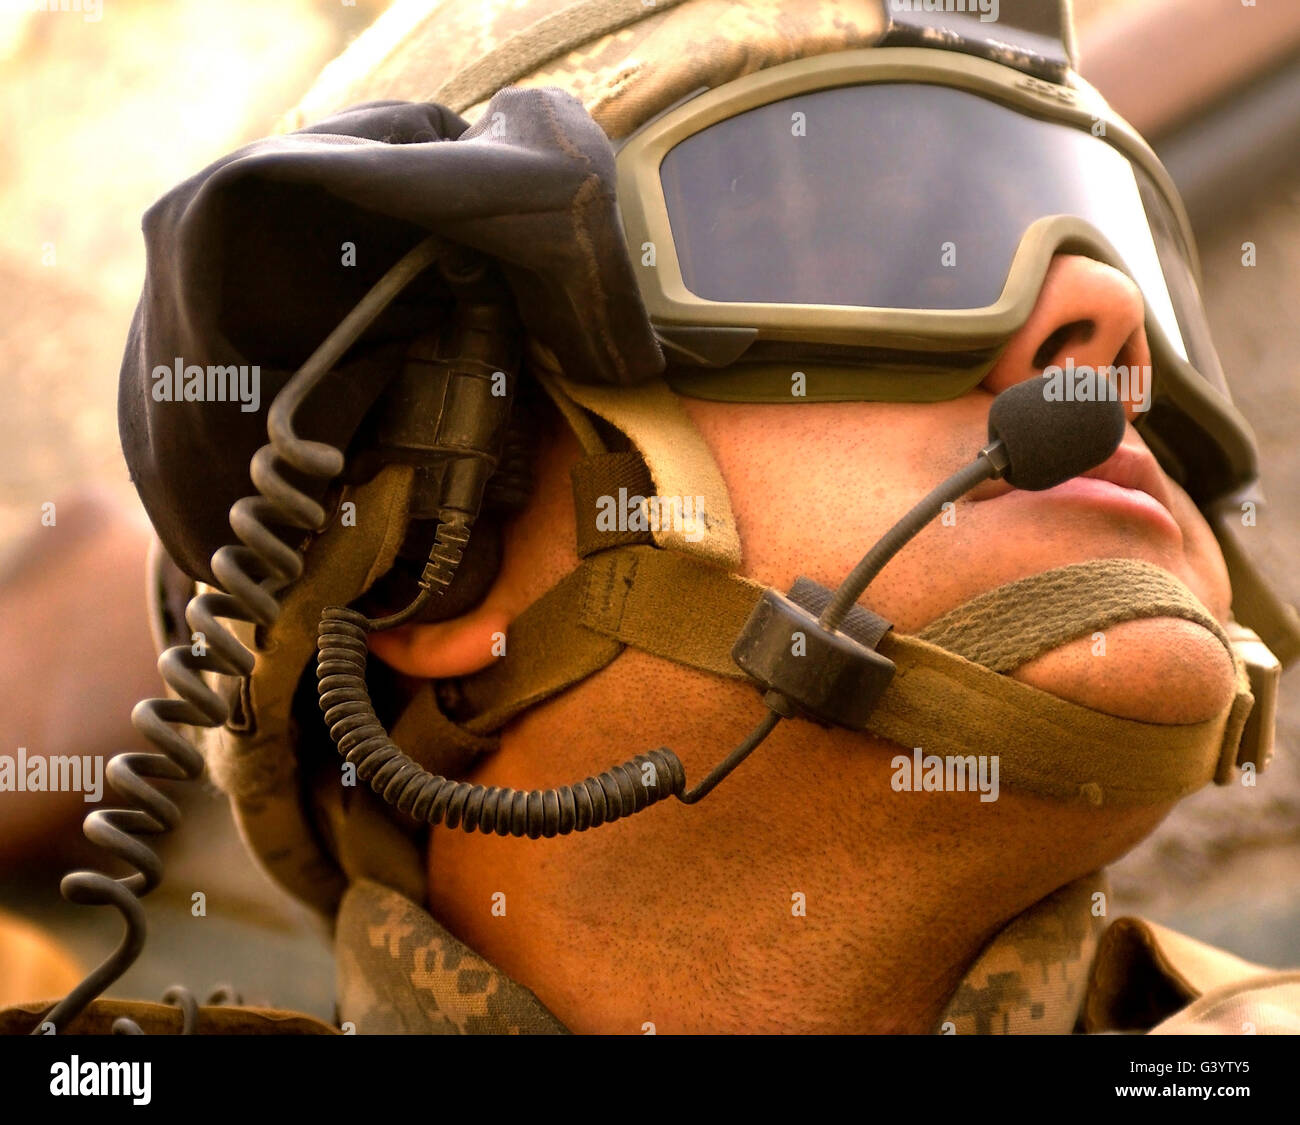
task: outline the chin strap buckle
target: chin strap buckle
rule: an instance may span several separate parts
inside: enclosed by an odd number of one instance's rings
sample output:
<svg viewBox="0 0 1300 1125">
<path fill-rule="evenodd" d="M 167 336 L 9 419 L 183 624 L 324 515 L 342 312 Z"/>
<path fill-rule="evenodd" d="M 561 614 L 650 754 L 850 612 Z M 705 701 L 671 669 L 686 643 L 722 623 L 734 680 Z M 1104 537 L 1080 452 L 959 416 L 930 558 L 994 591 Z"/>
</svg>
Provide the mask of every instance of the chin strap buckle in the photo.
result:
<svg viewBox="0 0 1300 1125">
<path fill-rule="evenodd" d="M 895 664 L 874 650 L 892 624 L 858 605 L 851 610 L 837 631 L 826 631 L 817 620 L 834 595 L 829 589 L 800 576 L 787 596 L 772 588 L 763 593 L 734 646 L 731 655 L 736 664 L 763 687 L 768 707 L 787 718 L 796 713 L 817 723 L 864 731 L 880 698 L 894 677 Z"/>
<path fill-rule="evenodd" d="M 1281 673 L 1281 662 L 1254 631 L 1234 621 L 1229 621 L 1225 629 L 1235 652 L 1245 664 L 1251 693 L 1255 702 L 1243 729 L 1234 764 L 1240 769 L 1249 763 L 1258 772 L 1266 768 L 1273 757 L 1279 681 Z"/>
</svg>

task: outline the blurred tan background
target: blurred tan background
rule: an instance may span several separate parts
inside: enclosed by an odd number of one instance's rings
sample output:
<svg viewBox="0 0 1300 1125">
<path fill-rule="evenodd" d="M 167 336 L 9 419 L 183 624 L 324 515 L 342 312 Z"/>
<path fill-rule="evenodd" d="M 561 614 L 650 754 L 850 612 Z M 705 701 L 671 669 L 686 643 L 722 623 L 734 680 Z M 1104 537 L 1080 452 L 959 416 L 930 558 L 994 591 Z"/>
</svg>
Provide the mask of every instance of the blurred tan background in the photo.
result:
<svg viewBox="0 0 1300 1125">
<path fill-rule="evenodd" d="M 0 14 L 0 118 L 6 125 L 0 172 L 0 383 L 0 643 L 22 659 L 1 661 L 0 745 L 11 756 L 19 745 L 54 753 L 111 753 L 139 744 L 127 720 L 135 699 L 160 694 L 144 612 L 144 556 L 133 524 L 146 524 L 118 446 L 115 388 L 125 340 L 145 272 L 140 216 L 156 198 L 215 159 L 275 129 L 276 121 L 307 90 L 322 67 L 382 12 L 386 0 L 104 0 L 100 20 L 72 11 Z M 163 845 L 165 880 L 148 898 L 151 932 L 144 958 L 112 991 L 117 995 L 156 1000 L 170 983 L 186 983 L 202 998 L 215 983 L 231 979 L 249 1003 L 272 1003 L 332 1018 L 333 968 L 327 943 L 310 916 L 257 872 L 238 841 L 219 793 L 207 781 L 187 792 L 166 785 L 186 809 L 182 826 Z M 81 839 L 80 822 L 90 807 L 80 797 L 5 793 L 0 798 L 5 834 L 39 842 L 33 847 L 0 840 L 0 908 L 52 928 L 87 966 L 112 950 L 122 927 L 115 911 L 69 906 L 58 895 L 58 880 L 69 865 L 104 868 L 104 855 Z M 90 679 L 73 671 L 74 653 L 99 652 L 103 676 Z M 124 650 L 103 652 L 104 635 L 133 638 Z M 190 913 L 194 891 L 207 895 L 206 917 Z M 55 526 L 42 526 L 42 504 L 55 502 Z M 64 623 L 53 637 L 48 622 Z"/>
<path fill-rule="evenodd" d="M 8 125 L 0 162 L 0 502 L 0 641 L 21 658 L 1 681 L 0 752 L 26 745 L 63 753 L 108 752 L 130 745 L 129 705 L 161 686 L 151 674 L 123 678 L 120 668 L 147 664 L 142 562 L 130 522 L 142 520 L 117 444 L 116 381 L 125 336 L 144 273 L 140 215 L 161 193 L 225 153 L 270 131 L 324 65 L 384 8 L 383 0 L 223 0 L 104 0 L 101 20 L 76 12 L 0 14 L 0 116 Z M 1258 557 L 1292 600 L 1300 599 L 1300 457 L 1297 364 L 1300 343 L 1300 4 L 1273 0 L 1076 0 L 1084 72 L 1156 145 L 1186 193 L 1201 241 L 1208 312 L 1236 400 L 1261 439 L 1269 504 L 1255 530 Z M 1285 684 L 1278 759 L 1256 789 L 1210 790 L 1191 800 L 1113 872 L 1119 910 L 1136 910 L 1265 963 L 1300 965 L 1300 701 L 1294 676 Z M 219 796 L 206 783 L 185 796 L 188 817 L 164 848 L 167 878 L 148 901 L 155 931 L 143 959 L 112 992 L 152 999 L 177 979 L 202 993 L 219 980 L 233 980 L 247 999 L 332 1016 L 333 973 L 327 944 L 305 914 L 257 873 L 235 838 Z M 6 793 L 5 817 L 38 817 L 37 845 L 0 850 L 0 907 L 50 926 L 88 963 L 111 949 L 120 925 L 113 911 L 71 908 L 58 897 L 57 880 L 69 861 L 101 866 L 101 856 L 80 840 L 81 797 L 55 808 L 21 807 Z M 68 652 L 95 652 L 96 638 L 139 622 L 134 650 L 102 653 L 102 678 L 69 674 Z M 29 597 L 53 576 L 61 576 L 58 596 Z M 192 917 L 189 896 L 206 893 L 207 917 Z M 41 527 L 42 504 L 56 502 L 57 524 Z M 1258 265 L 1242 266 L 1244 242 L 1256 244 Z M 48 621 L 78 621 L 52 635 Z"/>
</svg>

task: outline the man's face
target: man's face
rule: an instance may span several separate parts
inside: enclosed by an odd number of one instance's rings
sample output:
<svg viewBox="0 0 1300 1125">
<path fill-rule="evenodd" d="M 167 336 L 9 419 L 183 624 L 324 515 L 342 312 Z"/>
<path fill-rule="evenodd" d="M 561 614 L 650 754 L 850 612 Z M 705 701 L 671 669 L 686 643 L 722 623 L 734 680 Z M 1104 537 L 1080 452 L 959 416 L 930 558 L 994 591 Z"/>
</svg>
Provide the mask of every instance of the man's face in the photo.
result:
<svg viewBox="0 0 1300 1125">
<path fill-rule="evenodd" d="M 784 589 L 801 573 L 833 588 L 881 534 L 935 484 L 970 461 L 986 441 L 988 411 L 996 393 L 1069 360 L 1092 367 L 1150 365 L 1141 294 L 1125 275 L 1090 258 L 1063 255 L 1054 260 L 1032 313 L 981 387 L 955 400 L 935 403 L 739 404 L 680 399 L 713 450 L 729 488 L 743 548 L 743 574 Z M 904 548 L 866 592 L 865 603 L 910 633 L 986 590 L 1057 567 L 1098 558 L 1137 558 L 1156 564 L 1182 580 L 1220 620 L 1226 620 L 1231 597 L 1226 570 L 1212 533 L 1188 496 L 1162 470 L 1131 423 L 1119 451 L 1087 478 L 1041 493 L 1020 492 L 999 481 L 981 486 Z M 1109 630 L 1103 656 L 1089 637 L 1042 656 L 1014 674 L 1037 687 L 1114 714 L 1160 722 L 1197 722 L 1217 714 L 1232 696 L 1233 666 L 1219 643 L 1201 628 L 1180 619 L 1165 618 L 1124 623 Z M 425 676 L 461 675 L 491 663 L 492 635 L 576 565 L 571 529 L 576 518 L 567 494 L 567 469 L 579 453 L 568 439 L 543 454 L 538 495 L 509 532 L 503 576 L 483 606 L 461 622 L 375 635 L 371 646 L 402 671 Z M 1129 423 L 1141 416 L 1129 403 Z"/>
</svg>

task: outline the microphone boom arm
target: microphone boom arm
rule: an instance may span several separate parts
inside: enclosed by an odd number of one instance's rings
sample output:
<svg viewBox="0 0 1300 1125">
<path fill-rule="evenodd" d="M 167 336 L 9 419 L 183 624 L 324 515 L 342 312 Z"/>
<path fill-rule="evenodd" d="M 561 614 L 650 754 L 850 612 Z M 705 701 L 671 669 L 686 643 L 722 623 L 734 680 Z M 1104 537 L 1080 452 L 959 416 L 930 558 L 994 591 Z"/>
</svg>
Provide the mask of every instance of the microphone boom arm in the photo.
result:
<svg viewBox="0 0 1300 1125">
<path fill-rule="evenodd" d="M 1002 478 L 1009 464 L 1003 441 L 997 440 L 981 450 L 976 459 L 967 466 L 942 482 L 916 504 L 875 544 L 842 582 L 819 619 L 819 626 L 828 631 L 835 631 L 867 587 L 890 560 L 942 510 L 945 504 L 954 501 L 984 481 Z"/>
</svg>

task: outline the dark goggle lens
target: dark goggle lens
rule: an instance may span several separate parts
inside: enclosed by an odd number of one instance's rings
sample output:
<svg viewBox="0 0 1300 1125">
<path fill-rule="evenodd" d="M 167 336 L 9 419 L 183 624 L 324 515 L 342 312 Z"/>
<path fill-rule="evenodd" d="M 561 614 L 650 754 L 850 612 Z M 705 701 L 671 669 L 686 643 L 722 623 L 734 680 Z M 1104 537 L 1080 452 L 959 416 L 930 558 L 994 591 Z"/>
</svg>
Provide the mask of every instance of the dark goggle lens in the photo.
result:
<svg viewBox="0 0 1300 1125">
<path fill-rule="evenodd" d="M 1061 214 L 1081 218 L 1095 226 L 1119 251 L 1174 349 L 1189 359 L 1142 198 L 1159 200 L 1155 192 L 1142 193 L 1133 166 L 1118 150 L 1083 129 L 1030 117 L 960 89 L 917 83 L 877 83 L 820 90 L 769 103 L 712 125 L 676 145 L 664 158 L 659 172 L 685 287 L 704 300 L 938 310 L 976 310 L 995 305 L 1006 283 L 1013 259 L 1027 228 L 1040 218 Z"/>
</svg>

